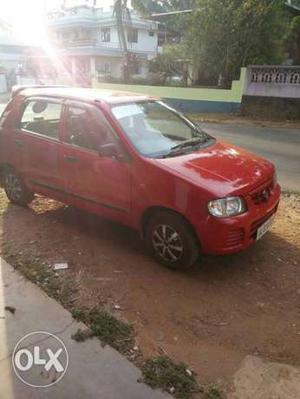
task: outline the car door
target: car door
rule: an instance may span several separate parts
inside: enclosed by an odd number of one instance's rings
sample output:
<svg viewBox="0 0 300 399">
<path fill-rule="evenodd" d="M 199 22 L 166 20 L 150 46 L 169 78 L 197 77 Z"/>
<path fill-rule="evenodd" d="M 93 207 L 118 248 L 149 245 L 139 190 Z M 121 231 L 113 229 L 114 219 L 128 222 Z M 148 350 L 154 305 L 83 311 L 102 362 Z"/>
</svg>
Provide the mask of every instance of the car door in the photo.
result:
<svg viewBox="0 0 300 399">
<path fill-rule="evenodd" d="M 63 173 L 66 191 L 76 200 L 79 201 L 79 205 L 98 213 L 106 215 L 112 218 L 121 220 L 124 216 L 129 214 L 130 206 L 130 163 L 126 157 L 120 158 L 113 156 L 101 156 L 99 153 L 100 146 L 104 144 L 108 145 L 115 144 L 122 153 L 124 151 L 119 139 L 106 120 L 99 108 L 95 106 L 78 102 L 73 102 L 69 101 L 64 104 L 64 121 L 63 136 L 62 159 L 64 164 L 63 169 Z"/>
<path fill-rule="evenodd" d="M 40 97 L 27 99 L 23 105 L 23 110 L 18 127 L 15 132 L 14 144 L 18 155 L 20 170 L 27 184 L 37 191 L 46 189 L 54 191 L 63 190 L 63 180 L 60 168 L 60 138 L 62 105 L 60 99 L 54 99 Z"/>
</svg>

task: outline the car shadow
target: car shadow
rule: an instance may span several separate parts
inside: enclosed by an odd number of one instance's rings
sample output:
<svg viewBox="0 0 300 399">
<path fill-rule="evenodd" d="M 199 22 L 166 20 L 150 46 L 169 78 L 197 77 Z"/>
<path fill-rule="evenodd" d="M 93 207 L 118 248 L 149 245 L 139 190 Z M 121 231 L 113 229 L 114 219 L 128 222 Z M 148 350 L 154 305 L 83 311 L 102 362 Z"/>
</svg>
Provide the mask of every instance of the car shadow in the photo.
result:
<svg viewBox="0 0 300 399">
<path fill-rule="evenodd" d="M 41 255 L 56 257 L 58 259 L 69 259 L 73 263 L 75 253 L 86 257 L 85 267 L 89 268 L 89 260 L 95 261 L 97 257 L 102 255 L 108 259 L 119 259 L 125 265 L 127 260 L 131 267 L 135 263 L 142 267 L 152 267 L 157 268 L 157 263 L 148 257 L 138 233 L 128 227 L 115 223 L 74 207 L 41 197 L 38 197 L 29 208 L 22 208 L 9 204 L 2 216 L 2 239 L 8 238 L 17 242 L 22 246 L 27 245 L 26 250 L 29 254 L 32 248 L 36 254 L 42 251 Z M 293 245 L 270 230 L 264 238 L 245 251 L 230 255 L 220 256 L 202 255 L 192 269 L 183 273 L 186 279 L 198 279 L 204 282 L 232 280 L 237 276 L 254 271 L 258 269 L 263 272 L 268 268 L 268 263 L 276 263 L 280 257 L 278 253 L 283 249 L 292 259 L 300 259 L 299 250 Z"/>
</svg>

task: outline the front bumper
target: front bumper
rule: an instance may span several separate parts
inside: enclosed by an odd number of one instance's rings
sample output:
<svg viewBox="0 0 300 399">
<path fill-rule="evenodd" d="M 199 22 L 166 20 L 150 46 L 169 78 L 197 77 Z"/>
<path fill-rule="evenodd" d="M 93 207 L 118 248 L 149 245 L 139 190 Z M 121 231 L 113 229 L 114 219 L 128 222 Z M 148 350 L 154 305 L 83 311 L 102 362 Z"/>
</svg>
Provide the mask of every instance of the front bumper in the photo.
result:
<svg viewBox="0 0 300 399">
<path fill-rule="evenodd" d="M 277 184 L 267 202 L 262 203 L 258 205 L 250 204 L 249 203 L 251 199 L 247 198 L 248 208 L 247 212 L 239 216 L 228 218 L 218 218 L 208 215 L 204 223 L 197 227 L 202 252 L 209 254 L 227 254 L 245 250 L 256 241 L 256 234 L 259 227 L 274 214 L 276 213 L 280 199 L 280 194 L 281 190 L 279 185 Z"/>
</svg>

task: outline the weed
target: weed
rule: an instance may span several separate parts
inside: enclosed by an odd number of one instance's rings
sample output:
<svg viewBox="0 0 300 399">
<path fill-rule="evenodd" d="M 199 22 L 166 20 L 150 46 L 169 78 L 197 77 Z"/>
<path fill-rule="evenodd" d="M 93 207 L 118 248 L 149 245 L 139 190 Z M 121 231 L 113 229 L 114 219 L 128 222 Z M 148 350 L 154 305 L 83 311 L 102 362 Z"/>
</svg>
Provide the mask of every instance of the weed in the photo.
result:
<svg viewBox="0 0 300 399">
<path fill-rule="evenodd" d="M 70 276 L 64 274 L 60 275 L 54 271 L 51 267 L 26 257 L 26 256 L 15 255 L 7 245 L 2 250 L 2 256 L 29 280 L 43 288 L 49 296 L 59 301 L 64 307 L 69 308 L 71 307 L 74 301 L 74 297 L 77 292 L 77 288 Z"/>
<path fill-rule="evenodd" d="M 85 323 L 87 322 L 87 318 L 88 310 L 83 308 L 74 307 L 71 311 L 72 317 L 78 321 Z"/>
<path fill-rule="evenodd" d="M 74 318 L 87 324 L 95 337 L 96 336 L 101 340 L 103 344 L 108 344 L 125 355 L 134 345 L 134 335 L 132 326 L 116 318 L 106 311 L 101 309 L 92 309 L 91 311 L 76 308 L 71 312 Z"/>
<path fill-rule="evenodd" d="M 149 359 L 142 364 L 142 369 L 143 381 L 153 388 L 160 388 L 173 394 L 176 399 L 187 399 L 191 398 L 193 394 L 201 391 L 193 373 L 187 372 L 187 366 L 183 363 L 176 364 L 167 357 L 160 356 L 160 357 Z"/>
<path fill-rule="evenodd" d="M 210 385 L 205 392 L 205 394 L 204 399 L 223 399 L 223 395 L 220 390 L 218 386 L 214 385 Z"/>
</svg>

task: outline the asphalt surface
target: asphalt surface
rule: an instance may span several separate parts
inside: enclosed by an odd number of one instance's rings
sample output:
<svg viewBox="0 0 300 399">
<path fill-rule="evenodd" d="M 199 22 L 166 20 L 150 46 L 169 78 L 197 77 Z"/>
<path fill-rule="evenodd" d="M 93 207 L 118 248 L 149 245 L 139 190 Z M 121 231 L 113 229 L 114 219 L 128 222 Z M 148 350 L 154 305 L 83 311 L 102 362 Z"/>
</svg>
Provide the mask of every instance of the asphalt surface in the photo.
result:
<svg viewBox="0 0 300 399">
<path fill-rule="evenodd" d="M 241 126 L 229 124 L 204 123 L 200 125 L 209 133 L 215 137 L 222 140 L 244 148 L 254 153 L 261 155 L 275 164 L 277 171 L 279 181 L 283 189 L 295 192 L 300 192 L 300 129 Z"/>
<path fill-rule="evenodd" d="M 268 159 L 275 164 L 277 171 L 279 181 L 283 189 L 295 192 L 300 192 L 300 129 L 241 126 L 234 124 L 204 123 L 200 125 L 209 133 L 217 138 L 231 143 L 244 148 L 252 152 L 260 155 Z M 5 105 L 6 104 L 0 104 L 0 115 Z"/>
</svg>

